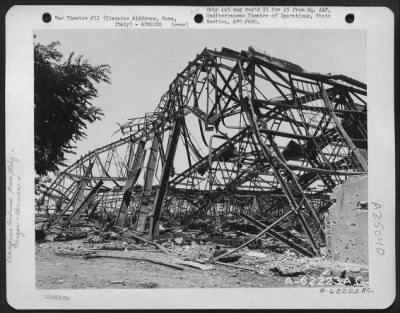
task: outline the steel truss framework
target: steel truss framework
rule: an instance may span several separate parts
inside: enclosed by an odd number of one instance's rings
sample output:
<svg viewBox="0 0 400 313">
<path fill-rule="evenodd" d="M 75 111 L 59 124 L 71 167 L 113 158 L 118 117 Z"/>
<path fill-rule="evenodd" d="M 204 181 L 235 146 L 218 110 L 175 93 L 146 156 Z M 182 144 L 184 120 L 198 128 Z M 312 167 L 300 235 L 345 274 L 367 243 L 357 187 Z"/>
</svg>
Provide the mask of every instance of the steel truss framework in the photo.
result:
<svg viewBox="0 0 400 313">
<path fill-rule="evenodd" d="M 307 72 L 297 65 L 256 51 L 252 48 L 239 52 L 224 48 L 218 52 L 205 49 L 178 74 L 162 97 L 155 111 L 141 118 L 132 118 L 120 127 L 123 138 L 88 153 L 61 173 L 52 183 L 45 194 L 43 206 L 53 218 L 53 222 L 71 223 L 82 217 L 100 216 L 119 226 L 128 226 L 137 231 L 147 233 L 152 237 L 157 237 L 160 220 L 189 225 L 202 217 L 218 223 L 231 216 L 241 216 L 263 228 L 274 224 L 266 234 L 285 243 L 305 255 L 318 255 L 325 240 L 323 216 L 330 204 L 329 196 L 335 186 L 342 183 L 352 175 L 367 174 L 367 118 L 366 85 L 343 75 L 327 75 Z M 293 235 L 290 231 L 294 226 L 302 236 Z"/>
</svg>

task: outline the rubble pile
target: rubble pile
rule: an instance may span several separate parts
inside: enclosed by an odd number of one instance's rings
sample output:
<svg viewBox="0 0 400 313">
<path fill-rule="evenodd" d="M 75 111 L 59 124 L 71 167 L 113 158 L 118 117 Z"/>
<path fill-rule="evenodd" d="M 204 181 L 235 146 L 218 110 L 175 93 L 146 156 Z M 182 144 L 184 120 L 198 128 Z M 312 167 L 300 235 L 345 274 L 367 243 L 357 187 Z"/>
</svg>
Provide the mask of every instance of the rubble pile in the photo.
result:
<svg viewBox="0 0 400 313">
<path fill-rule="evenodd" d="M 49 249 L 56 255 L 60 257 L 75 257 L 85 259 L 108 258 L 116 258 L 122 261 L 133 261 L 148 262 L 173 269 L 183 271 L 187 268 L 192 268 L 204 271 L 218 271 L 220 266 L 232 268 L 240 272 L 252 272 L 261 276 L 272 275 L 285 279 L 290 278 L 302 278 L 307 281 L 317 277 L 332 277 L 338 279 L 348 277 L 351 284 L 365 285 L 368 281 L 368 267 L 347 263 L 342 264 L 335 262 L 326 255 L 319 257 L 309 258 L 301 255 L 289 247 L 283 245 L 273 238 L 267 237 L 259 239 L 255 245 L 246 245 L 238 250 L 234 251 L 254 235 L 230 228 L 220 229 L 215 229 L 209 234 L 200 230 L 184 230 L 178 227 L 163 231 L 158 240 L 147 240 L 131 230 L 114 226 L 102 232 L 100 224 L 80 224 L 64 229 L 60 226 L 53 226 L 47 230 L 47 234 L 43 241 L 47 243 L 39 243 L 36 251 L 37 255 Z M 335 279 L 325 280 L 324 285 L 335 284 Z M 146 257 L 142 257 L 142 252 L 146 252 Z M 238 274 L 232 274 L 234 278 Z M 49 244 L 53 244 L 52 249 Z"/>
</svg>

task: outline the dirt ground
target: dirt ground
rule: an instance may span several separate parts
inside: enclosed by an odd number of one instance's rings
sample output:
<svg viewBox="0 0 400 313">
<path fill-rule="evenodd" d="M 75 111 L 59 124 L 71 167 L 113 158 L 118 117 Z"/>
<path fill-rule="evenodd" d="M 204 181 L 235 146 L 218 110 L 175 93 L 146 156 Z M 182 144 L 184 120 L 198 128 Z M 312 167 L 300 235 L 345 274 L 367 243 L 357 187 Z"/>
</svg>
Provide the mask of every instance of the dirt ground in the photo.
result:
<svg viewBox="0 0 400 313">
<path fill-rule="evenodd" d="M 37 244 L 36 257 L 37 289 L 59 289 L 116 288 L 181 288 L 191 287 L 195 288 L 238 287 L 275 287 L 284 286 L 285 282 L 284 277 L 278 277 L 268 270 L 263 274 L 216 265 L 214 270 L 205 271 L 185 266 L 183 271 L 143 261 L 136 261 L 104 258 L 82 259 L 77 257 L 61 256 L 55 255 L 54 251 L 57 246 L 66 245 L 66 243 L 53 242 L 42 244 Z M 107 255 L 130 257 L 150 258 L 171 263 L 171 258 L 163 253 L 137 250 L 133 251 L 106 251 Z M 123 281 L 123 284 L 119 283 L 114 284 L 110 281 Z"/>
<path fill-rule="evenodd" d="M 138 288 L 229 288 L 306 287 L 332 286 L 332 279 L 342 278 L 339 284 L 343 284 L 343 278 L 349 278 L 362 277 L 362 286 L 368 284 L 368 268 L 350 263 L 340 263 L 322 258 L 309 258 L 300 256 L 290 250 L 280 252 L 252 250 L 245 248 L 240 251 L 240 259 L 230 264 L 247 268 L 246 270 L 217 264 L 209 265 L 214 268 L 206 271 L 177 264 L 177 260 L 192 260 L 210 247 L 206 245 L 190 245 L 175 246 L 174 255 L 170 256 L 149 247 L 150 251 L 142 250 L 120 251 L 96 251 L 97 255 L 142 258 L 147 258 L 154 261 L 180 266 L 181 270 L 162 265 L 140 260 L 132 260 L 105 258 L 92 258 L 86 259 L 79 256 L 63 255 L 58 255 L 58 251 L 87 251 L 94 245 L 82 243 L 82 239 L 66 242 L 54 242 L 38 243 L 36 247 L 36 283 L 38 289 L 96 289 L 125 288 L 129 289 Z"/>
</svg>

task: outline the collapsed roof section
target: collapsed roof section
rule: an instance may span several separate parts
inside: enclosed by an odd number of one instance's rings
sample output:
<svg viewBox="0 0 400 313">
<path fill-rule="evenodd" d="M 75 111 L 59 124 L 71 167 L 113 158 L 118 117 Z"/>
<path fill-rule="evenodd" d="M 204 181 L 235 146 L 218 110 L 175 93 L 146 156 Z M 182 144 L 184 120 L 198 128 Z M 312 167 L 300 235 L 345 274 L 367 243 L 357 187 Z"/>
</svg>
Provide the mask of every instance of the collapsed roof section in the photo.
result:
<svg viewBox="0 0 400 313">
<path fill-rule="evenodd" d="M 157 238 L 160 221 L 195 227 L 196 220 L 207 217 L 218 224 L 231 216 L 239 216 L 263 229 L 266 235 L 271 236 L 305 255 L 318 255 L 325 241 L 323 216 L 330 204 L 330 195 L 333 189 L 352 175 L 363 175 L 367 173 L 367 120 L 366 85 L 343 75 L 328 75 L 306 72 L 298 65 L 257 52 L 253 48 L 239 52 L 224 48 L 220 51 L 204 50 L 180 72 L 163 95 L 155 111 L 143 117 L 130 119 L 119 128 L 124 138 L 92 151 L 70 166 L 54 180 L 45 193 L 43 206 L 52 217 L 52 223 L 73 223 L 82 218 L 100 218 L 118 226 L 127 226 L 136 231 Z M 291 234 L 294 228 L 299 236 Z"/>
</svg>

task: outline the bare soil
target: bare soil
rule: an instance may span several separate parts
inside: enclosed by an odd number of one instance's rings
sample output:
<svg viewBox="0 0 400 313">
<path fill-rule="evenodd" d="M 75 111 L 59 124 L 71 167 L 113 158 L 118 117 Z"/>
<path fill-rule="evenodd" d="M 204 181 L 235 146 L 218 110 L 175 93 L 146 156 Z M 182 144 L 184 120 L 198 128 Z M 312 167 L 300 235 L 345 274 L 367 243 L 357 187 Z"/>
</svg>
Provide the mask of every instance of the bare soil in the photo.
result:
<svg viewBox="0 0 400 313">
<path fill-rule="evenodd" d="M 183 271 L 143 261 L 137 261 L 101 258 L 85 259 L 67 256 L 59 256 L 54 253 L 56 247 L 67 243 L 52 242 L 43 244 L 37 244 L 36 255 L 36 273 L 37 289 L 54 289 L 121 288 L 184 288 L 191 287 L 195 288 L 244 287 L 278 287 L 283 286 L 285 282 L 284 278 L 279 277 L 268 271 L 263 274 L 216 265 L 214 270 L 205 271 L 185 266 Z M 171 257 L 159 252 L 148 252 L 140 250 L 132 251 L 107 251 L 102 254 L 130 257 L 150 258 L 171 263 Z M 123 283 L 110 283 L 113 281 L 123 281 Z"/>
<path fill-rule="evenodd" d="M 332 277 L 363 277 L 362 281 L 363 285 L 368 284 L 368 267 L 350 263 L 342 263 L 324 258 L 309 258 L 301 256 L 288 249 L 280 253 L 266 250 L 262 252 L 245 248 L 240 251 L 241 258 L 229 265 L 244 267 L 248 269 L 240 269 L 218 264 L 213 264 L 213 269 L 205 271 L 177 264 L 176 260 L 189 260 L 193 261 L 205 255 L 210 249 L 209 245 L 188 244 L 184 245 L 171 245 L 170 249 L 174 255 L 167 255 L 150 247 L 143 247 L 148 250 L 130 250 L 126 251 L 96 250 L 96 255 L 142 258 L 181 267 L 182 271 L 162 264 L 154 264 L 147 261 L 105 258 L 92 258 L 86 259 L 81 256 L 71 255 L 58 255 L 59 251 L 75 253 L 81 251 L 88 251 L 97 245 L 84 243 L 81 239 L 67 242 L 55 242 L 37 243 L 36 248 L 36 286 L 40 289 L 96 289 L 125 288 L 129 289 L 138 288 L 243 288 L 250 287 L 255 288 L 278 287 L 321 287 L 311 284 L 322 279 L 324 286 L 332 285 Z"/>
</svg>

